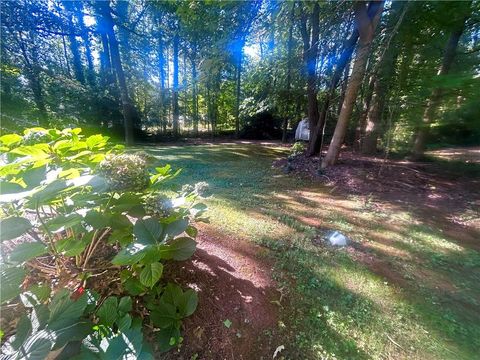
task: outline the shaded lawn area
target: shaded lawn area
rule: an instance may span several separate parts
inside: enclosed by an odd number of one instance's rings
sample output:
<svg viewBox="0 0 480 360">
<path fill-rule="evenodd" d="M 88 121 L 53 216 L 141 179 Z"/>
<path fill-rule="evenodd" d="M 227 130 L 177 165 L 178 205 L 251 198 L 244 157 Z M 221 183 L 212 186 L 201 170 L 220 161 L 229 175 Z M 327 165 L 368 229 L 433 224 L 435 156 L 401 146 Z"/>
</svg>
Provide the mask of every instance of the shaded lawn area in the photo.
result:
<svg viewBox="0 0 480 360">
<path fill-rule="evenodd" d="M 474 359 L 480 352 L 480 255 L 478 246 L 464 244 L 456 226 L 454 231 L 444 231 L 446 217 L 429 217 L 428 212 L 417 211 L 423 204 L 402 204 L 355 196 L 345 195 L 311 180 L 284 175 L 279 169 L 272 168 L 273 161 L 286 155 L 286 149 L 282 147 L 238 144 L 155 147 L 143 148 L 156 157 L 161 164 L 168 163 L 174 168 L 183 168 L 182 173 L 168 185 L 174 188 L 180 184 L 204 181 L 209 182 L 213 196 L 208 199 L 210 223 L 205 229 L 229 238 L 235 237 L 235 241 L 258 244 L 267 249 L 258 255 L 274 265 L 271 273 L 280 296 L 275 302 L 278 312 L 278 322 L 262 334 L 264 346 L 269 346 L 270 358 L 277 346 L 284 344 L 283 358 L 298 359 L 336 358 L 341 359 L 363 358 Z M 354 240 L 352 246 L 344 249 L 334 249 L 317 243 L 325 229 L 338 229 Z M 478 234 L 478 229 L 468 229 L 469 234 Z"/>
</svg>

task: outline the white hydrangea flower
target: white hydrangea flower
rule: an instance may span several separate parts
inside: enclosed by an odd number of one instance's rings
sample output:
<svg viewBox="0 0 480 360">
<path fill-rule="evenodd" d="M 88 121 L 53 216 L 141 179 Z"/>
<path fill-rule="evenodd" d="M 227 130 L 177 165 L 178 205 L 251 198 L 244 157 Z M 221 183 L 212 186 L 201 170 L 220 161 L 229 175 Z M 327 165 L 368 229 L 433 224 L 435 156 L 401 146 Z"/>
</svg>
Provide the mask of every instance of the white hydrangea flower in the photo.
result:
<svg viewBox="0 0 480 360">
<path fill-rule="evenodd" d="M 121 154 L 119 155 L 108 155 L 99 165 L 98 171 L 106 180 L 111 189 L 117 191 L 143 191 L 149 186 L 149 173 L 147 167 L 147 162 L 144 157 L 133 154 Z"/>
</svg>

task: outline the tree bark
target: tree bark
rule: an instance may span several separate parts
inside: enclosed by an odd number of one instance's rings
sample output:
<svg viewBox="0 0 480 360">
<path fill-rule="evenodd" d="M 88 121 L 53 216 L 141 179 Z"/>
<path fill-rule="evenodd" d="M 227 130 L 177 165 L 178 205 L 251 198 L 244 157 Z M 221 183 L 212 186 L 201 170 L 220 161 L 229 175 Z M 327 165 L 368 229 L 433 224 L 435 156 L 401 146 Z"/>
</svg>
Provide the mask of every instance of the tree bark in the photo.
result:
<svg viewBox="0 0 480 360">
<path fill-rule="evenodd" d="M 238 139 L 240 135 L 240 115 L 241 81 L 242 62 L 243 54 L 243 39 L 239 39 L 238 42 L 236 52 L 236 92 L 235 116 L 235 137 Z"/>
<path fill-rule="evenodd" d="M 311 128 L 309 146 L 307 150 L 307 156 L 312 156 L 319 152 L 324 127 L 330 104 L 335 95 L 335 90 L 339 82 L 346 67 L 349 63 L 358 40 L 359 34 L 357 30 L 355 29 L 351 36 L 345 42 L 342 53 L 339 59 L 333 75 L 331 79 L 327 95 L 323 103 L 319 118 L 319 120 L 314 128 Z"/>
<path fill-rule="evenodd" d="M 395 64 L 398 54 L 398 48 L 395 47 L 387 51 L 386 55 L 382 60 L 379 70 L 379 74 L 374 78 L 373 90 L 366 118 L 365 127 L 362 135 L 361 146 L 361 152 L 364 154 L 375 154 L 377 151 L 377 145 L 379 133 L 379 128 L 384 110 L 389 83 L 394 73 Z"/>
<path fill-rule="evenodd" d="M 292 96 L 291 91 L 291 77 L 292 63 L 293 41 L 294 14 L 295 3 L 292 4 L 290 15 L 290 25 L 288 34 L 287 47 L 287 69 L 286 88 L 288 96 L 287 103 L 287 110 L 290 109 Z M 287 141 L 288 121 L 289 111 L 286 115 L 285 113 L 282 125 L 282 143 L 286 143 Z"/>
<path fill-rule="evenodd" d="M 85 54 L 87 62 L 87 81 L 92 88 L 96 88 L 96 76 L 94 66 L 90 40 L 88 30 L 85 23 L 83 15 L 83 3 L 78 1 L 78 7 L 76 11 L 76 17 L 81 27 L 82 37 L 83 43 L 85 50 Z"/>
<path fill-rule="evenodd" d="M 422 123 L 417 131 L 414 143 L 412 156 L 413 160 L 420 160 L 424 156 L 426 141 L 428 137 L 430 126 L 434 120 L 438 108 L 440 104 L 443 93 L 442 88 L 438 87 L 433 90 L 423 114 Z M 455 57 L 461 35 L 462 35 L 465 27 L 465 23 L 471 12 L 471 3 L 467 2 L 467 15 L 463 16 L 451 33 L 447 42 L 444 52 L 444 54 L 440 68 L 437 74 L 439 76 L 445 75 L 449 73 Z"/>
<path fill-rule="evenodd" d="M 399 44 L 392 41 L 396 35 L 407 9 L 408 2 L 395 2 L 392 6 L 393 13 L 386 27 L 392 32 L 373 70 L 373 86 L 371 98 L 368 104 L 364 127 L 362 125 L 362 135 L 360 145 L 362 154 L 375 154 L 377 151 L 377 145 L 379 134 L 379 128 L 384 110 L 389 85 L 395 70 L 395 66 L 399 53 Z"/>
<path fill-rule="evenodd" d="M 164 134 L 166 131 L 166 125 L 167 121 L 166 119 L 165 88 L 165 80 L 166 76 L 165 71 L 165 61 L 163 33 L 161 29 L 161 19 L 160 17 L 156 20 L 158 21 L 157 25 L 159 29 L 158 35 L 158 44 L 157 53 L 158 63 L 159 85 L 159 107 L 158 111 L 159 123 L 159 127 L 160 125 Z"/>
<path fill-rule="evenodd" d="M 66 64 L 66 66 L 67 76 L 69 77 L 71 76 L 71 72 L 70 68 L 68 55 L 67 52 L 67 48 L 66 44 L 65 37 L 63 34 L 62 37 L 63 52 Z"/>
<path fill-rule="evenodd" d="M 68 36 L 69 40 L 70 50 L 72 54 L 72 63 L 75 76 L 76 80 L 80 82 L 81 84 L 85 84 L 85 80 L 79 46 L 75 33 L 76 33 L 73 18 L 75 11 L 75 3 L 70 1 L 65 1 L 64 5 L 67 11 L 68 28 L 69 34 Z"/>
<path fill-rule="evenodd" d="M 373 95 L 375 80 L 376 77 L 374 73 L 372 73 L 369 79 L 368 84 L 363 97 L 363 105 L 362 110 L 359 117 L 355 135 L 355 139 L 353 147 L 354 151 L 361 151 L 363 144 L 368 113 L 370 108 Z"/>
<path fill-rule="evenodd" d="M 118 42 L 113 27 L 114 26 L 113 19 L 111 15 L 110 0 L 105 1 L 97 1 L 95 4 L 103 19 L 102 19 L 105 26 L 105 32 L 108 37 L 108 43 L 112 64 L 115 70 L 120 92 L 121 101 L 123 110 L 124 123 L 125 139 L 127 145 L 132 145 L 134 141 L 134 124 L 137 113 L 129 97 L 125 76 L 120 55 Z"/>
<path fill-rule="evenodd" d="M 25 75 L 28 80 L 28 82 L 33 94 L 34 101 L 38 111 L 38 124 L 45 127 L 49 127 L 48 115 L 43 95 L 43 89 L 40 78 L 40 68 L 38 60 L 38 54 L 35 42 L 35 36 L 33 32 L 29 32 L 32 44 L 30 57 L 27 51 L 27 47 L 22 38 L 22 35 L 19 31 L 19 35 L 17 39 L 19 46 L 21 50 L 24 62 Z"/>
<path fill-rule="evenodd" d="M 311 16 L 310 25 L 310 32 L 307 28 L 307 18 L 304 13 L 301 19 L 300 28 L 304 45 L 304 51 L 303 55 L 307 78 L 307 102 L 308 100 L 307 112 L 309 121 L 310 129 L 314 128 L 318 122 L 319 116 L 316 83 L 317 79 L 316 74 L 316 68 L 318 53 L 319 31 L 319 18 L 320 6 L 316 1 Z"/>
<path fill-rule="evenodd" d="M 179 79 L 178 75 L 179 69 L 178 59 L 179 47 L 179 35 L 175 33 L 173 40 L 173 134 L 175 137 L 179 135 L 179 116 L 178 93 L 178 85 Z"/>
<path fill-rule="evenodd" d="M 198 114 L 198 105 L 197 84 L 197 77 L 196 58 L 192 57 L 191 61 L 192 67 L 192 87 L 193 109 L 193 119 L 194 137 L 198 136 L 198 125 L 199 121 Z"/>
<path fill-rule="evenodd" d="M 370 17 L 364 2 L 359 2 L 355 3 L 355 18 L 359 34 L 359 46 L 356 54 L 351 76 L 347 88 L 344 101 L 342 107 L 330 145 L 327 153 L 321 164 L 322 168 L 334 165 L 338 158 L 339 152 L 345 136 L 350 116 L 351 116 L 358 92 L 364 77 L 367 61 L 370 53 L 371 43 L 373 39 L 376 27 L 379 21 L 383 8 L 384 1 L 372 1 L 371 3 L 374 8 L 373 17 Z"/>
</svg>

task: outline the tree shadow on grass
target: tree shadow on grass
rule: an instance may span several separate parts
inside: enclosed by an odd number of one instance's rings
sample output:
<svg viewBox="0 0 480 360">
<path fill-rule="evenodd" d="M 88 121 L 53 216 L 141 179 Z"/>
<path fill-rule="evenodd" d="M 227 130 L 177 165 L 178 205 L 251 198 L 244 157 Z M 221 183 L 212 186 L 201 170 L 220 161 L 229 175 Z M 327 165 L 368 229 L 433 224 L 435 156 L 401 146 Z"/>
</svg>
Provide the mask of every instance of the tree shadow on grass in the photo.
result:
<svg viewBox="0 0 480 360">
<path fill-rule="evenodd" d="M 287 178 L 271 170 L 271 161 L 276 157 L 286 152 L 282 150 L 274 151 L 266 148 L 238 145 L 224 147 L 206 146 L 157 151 L 152 150 L 162 163 L 171 163 L 174 168 L 185 168 L 176 181 L 179 183 L 205 181 L 211 183 L 216 199 L 224 201 L 236 210 L 254 209 L 257 214 L 265 217 L 265 211 L 260 208 L 276 209 L 293 217 L 309 227 L 313 223 L 304 221 L 312 218 L 311 213 L 328 203 L 328 212 L 332 212 L 332 216 L 328 219 L 332 228 L 340 220 L 355 230 L 376 226 L 381 232 L 385 227 L 403 238 L 411 237 L 410 230 L 394 227 L 390 229 L 386 219 L 366 220 L 359 217 L 351 207 L 341 205 L 347 200 L 346 195 L 309 181 L 292 177 Z M 462 335 L 465 330 L 462 324 L 458 324 L 462 307 L 446 301 L 445 293 L 434 288 L 434 283 L 419 277 L 415 286 L 408 286 L 408 281 L 399 282 L 398 276 L 402 277 L 402 269 L 393 267 L 387 272 L 383 271 L 395 260 L 392 255 L 378 248 L 374 249 L 368 248 L 369 255 L 385 262 L 381 264 L 363 264 L 368 269 L 404 289 L 403 300 L 412 305 L 413 311 L 408 317 L 419 317 L 421 326 L 439 335 L 435 337 L 442 340 L 441 347 L 453 344 L 458 348 L 464 347 L 473 348 L 473 344 L 467 345 L 468 339 L 478 333 L 478 328 L 473 325 Z M 376 200 L 390 205 L 392 213 L 398 211 L 407 213 L 431 227 L 440 226 L 452 241 L 465 248 L 478 249 L 478 232 L 468 227 L 453 224 L 447 216 L 446 198 L 438 197 L 428 198 L 428 202 L 422 203 L 423 198 L 427 199 L 429 192 L 403 199 L 404 190 L 398 194 L 376 193 Z M 301 319 L 310 323 L 307 328 L 321 329 L 310 334 L 293 334 L 297 339 L 294 343 L 306 344 L 302 348 L 317 349 L 321 346 L 335 353 L 335 345 L 329 345 L 329 339 L 339 339 L 335 330 L 328 330 L 331 325 L 309 313 L 310 309 L 317 309 L 316 300 L 323 297 L 321 292 L 308 290 L 311 281 L 323 281 L 318 274 L 310 273 L 308 267 L 299 263 L 286 245 L 279 245 L 279 239 L 272 238 L 270 246 L 277 249 L 277 259 L 288 259 L 285 265 L 290 275 L 299 271 L 306 274 L 295 280 L 295 286 L 307 289 L 311 303 L 305 303 Z M 426 261 L 438 259 L 430 249 L 395 241 L 388 241 L 372 235 L 371 242 L 399 249 Z M 288 201 L 275 197 L 280 193 L 304 204 L 305 211 L 292 211 L 289 207 Z M 447 266 L 453 262 L 459 262 L 462 258 L 461 254 L 452 254 L 443 255 L 440 260 Z M 462 274 L 472 278 L 467 269 L 461 268 L 456 276 L 449 270 L 445 272 L 448 276 L 452 276 L 455 283 Z M 302 257 L 315 258 L 316 254 L 306 248 L 300 252 L 295 253 Z M 302 195 L 305 191 L 318 194 L 321 200 L 312 200 Z M 341 347 L 344 354 L 350 354 L 349 338 Z M 423 295 L 441 300 L 434 305 Z M 425 242 L 420 236 L 412 240 L 421 244 Z M 393 351 L 401 351 L 384 338 L 384 342 L 394 347 Z M 348 293 L 343 295 L 340 291 L 337 296 L 348 298 Z M 295 331 L 302 332 L 302 327 L 299 323 Z M 267 213 L 266 215 L 275 220 L 282 220 Z M 439 308 L 438 303 L 445 304 L 446 308 Z M 335 343 L 343 341 L 341 335 L 339 340 L 331 340 Z M 445 265 L 438 264 L 434 269 L 438 269 Z M 353 258 L 352 262 L 359 262 L 358 258 Z M 328 222 L 324 218 L 321 224 Z M 296 310 L 298 306 L 289 306 Z M 334 299 L 334 295 L 326 297 Z"/>
<path fill-rule="evenodd" d="M 322 317 L 313 312 L 314 307 L 310 308 L 301 303 L 286 303 L 276 288 L 276 283 L 270 279 L 271 274 L 256 275 L 258 271 L 271 272 L 269 260 L 255 256 L 258 252 L 253 244 L 240 244 L 243 240 L 219 233 L 210 236 L 207 229 L 201 229 L 202 239 L 199 244 L 199 248 L 191 261 L 176 264 L 167 274 L 167 278 L 196 289 L 199 293 L 199 305 L 195 314 L 185 321 L 185 342 L 180 352 L 171 352 L 172 359 L 188 359 L 196 354 L 202 359 L 270 359 L 278 346 L 284 345 L 285 349 L 282 355 L 296 359 L 316 359 L 320 353 L 339 354 L 352 359 L 368 359 L 368 355 L 357 347 L 354 340 L 344 337 L 332 326 L 328 324 L 328 317 L 337 309 L 333 303 L 331 312 L 322 308 Z M 352 304 L 366 304 L 367 300 L 343 288 L 338 284 L 332 282 L 314 289 L 321 292 L 328 287 L 332 293 L 337 294 L 339 302 L 346 301 Z M 322 335 L 305 333 L 301 323 L 284 322 L 286 326 L 278 326 L 278 319 L 286 317 L 294 318 L 306 312 L 310 320 Z M 292 337 L 301 337 L 304 345 L 300 348 L 292 341 Z M 316 300 L 322 302 L 321 297 L 316 293 Z M 362 320 L 367 324 L 368 316 Z M 368 305 L 374 312 L 374 305 Z"/>
</svg>

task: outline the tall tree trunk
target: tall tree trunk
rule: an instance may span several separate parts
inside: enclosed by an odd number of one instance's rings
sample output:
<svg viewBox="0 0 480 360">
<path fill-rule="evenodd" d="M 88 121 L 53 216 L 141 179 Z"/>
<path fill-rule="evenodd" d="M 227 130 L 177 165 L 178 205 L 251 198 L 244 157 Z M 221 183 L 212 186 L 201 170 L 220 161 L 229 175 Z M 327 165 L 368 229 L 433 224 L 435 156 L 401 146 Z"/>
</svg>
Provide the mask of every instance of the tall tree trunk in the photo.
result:
<svg viewBox="0 0 480 360">
<path fill-rule="evenodd" d="M 243 47 L 243 38 L 238 41 L 236 52 L 236 92 L 235 115 L 235 137 L 238 139 L 240 135 L 240 118 L 241 84 L 241 73 L 242 69 Z"/>
<path fill-rule="evenodd" d="M 339 58 L 334 72 L 330 82 L 328 92 L 323 103 L 318 122 L 315 127 L 311 128 L 309 146 L 307 150 L 307 156 L 312 156 L 319 152 L 327 115 L 332 100 L 334 100 L 336 88 L 342 76 L 342 74 L 350 62 L 352 55 L 358 40 L 359 35 L 358 30 L 355 29 L 350 37 L 345 41 L 342 53 Z"/>
<path fill-rule="evenodd" d="M 75 26 L 73 21 L 73 17 L 75 12 L 75 3 L 70 1 L 66 1 L 63 3 L 67 11 L 68 29 L 69 33 L 68 38 L 69 38 L 70 50 L 72 54 L 72 60 L 73 68 L 76 80 L 85 85 L 85 80 L 79 46 L 76 36 L 76 31 Z"/>
<path fill-rule="evenodd" d="M 415 160 L 421 159 L 424 155 L 425 147 L 429 132 L 431 123 L 433 122 L 443 94 L 442 88 L 438 87 L 433 90 L 423 114 L 422 123 L 417 131 L 413 148 L 412 158 Z M 461 16 L 459 21 L 449 36 L 445 49 L 441 65 L 437 75 L 440 76 L 448 74 L 453 63 L 458 46 L 459 41 L 465 27 L 465 22 L 471 14 L 471 3 L 467 1 L 465 10 L 468 15 Z"/>
<path fill-rule="evenodd" d="M 67 52 L 67 48 L 66 44 L 65 37 L 66 36 L 62 35 L 62 41 L 64 57 L 65 58 L 66 66 L 67 76 L 70 77 L 71 75 L 71 71 L 69 63 L 69 60 Z"/>
<path fill-rule="evenodd" d="M 338 107 L 336 113 L 337 117 L 340 114 L 345 96 L 346 91 L 348 83 L 348 77 L 349 77 L 351 61 L 348 61 L 346 65 L 343 73 L 343 77 L 340 91 L 340 95 L 338 103 Z"/>
<path fill-rule="evenodd" d="M 365 154 L 375 154 L 377 150 L 377 145 L 379 133 L 379 128 L 384 110 L 388 87 L 394 74 L 395 66 L 399 53 L 399 45 L 396 41 L 392 41 L 395 37 L 402 22 L 408 6 L 408 2 L 399 2 L 392 4 L 392 14 L 386 26 L 391 32 L 390 36 L 384 48 L 379 57 L 377 64 L 374 68 L 372 76 L 373 78 L 373 87 L 371 99 L 369 102 L 364 127 L 362 127 L 361 152 Z"/>
<path fill-rule="evenodd" d="M 304 14 L 301 19 L 300 28 L 304 45 L 304 51 L 303 55 L 307 76 L 307 99 L 308 103 L 307 110 L 310 128 L 313 129 L 318 122 L 319 117 L 316 84 L 317 79 L 316 74 L 316 67 L 318 54 L 319 30 L 319 17 L 320 7 L 316 1 L 311 16 L 311 21 L 310 32 L 308 31 L 307 24 L 307 18 Z"/>
<path fill-rule="evenodd" d="M 158 114 L 160 122 L 160 125 L 162 128 L 164 134 L 166 130 L 166 124 L 165 99 L 165 62 L 164 47 L 163 34 L 161 30 L 159 30 L 158 37 L 158 46 L 157 50 L 158 62 L 159 84 L 159 107 Z M 159 17 L 157 26 L 160 28 L 161 24 L 161 20 Z"/>
<path fill-rule="evenodd" d="M 104 88 L 116 81 L 114 76 L 110 54 L 110 49 L 107 32 L 106 30 L 107 26 L 103 17 L 98 7 L 96 7 L 97 17 L 97 30 L 99 34 L 102 47 L 99 53 L 100 63 L 100 84 L 101 88 Z"/>
<path fill-rule="evenodd" d="M 38 60 L 38 52 L 36 46 L 35 35 L 32 31 L 28 33 L 32 44 L 30 56 L 28 54 L 26 45 L 23 39 L 23 35 L 19 32 L 17 40 L 21 50 L 25 69 L 25 75 L 28 80 L 28 82 L 33 94 L 34 101 L 38 111 L 38 122 L 40 126 L 48 127 L 48 115 L 43 94 L 43 89 L 40 78 L 40 68 Z"/>
<path fill-rule="evenodd" d="M 77 20 L 81 27 L 83 45 L 85 49 L 85 54 L 87 62 L 87 81 L 92 88 L 96 88 L 96 76 L 95 72 L 92 52 L 91 48 L 91 44 L 88 30 L 85 23 L 83 13 L 83 3 L 78 1 L 78 7 L 76 12 L 76 16 Z"/>
<path fill-rule="evenodd" d="M 386 98 L 388 90 L 388 86 L 394 73 L 395 63 L 398 56 L 398 47 L 394 47 L 388 50 L 380 65 L 378 76 L 375 76 L 370 104 L 366 118 L 365 126 L 361 143 L 361 152 L 364 154 L 375 154 L 377 150 L 377 145 L 379 133 L 379 128 L 384 110 Z"/>
<path fill-rule="evenodd" d="M 374 8 L 373 17 L 370 17 L 364 2 L 359 2 L 355 3 L 355 18 L 360 37 L 359 44 L 355 58 L 351 76 L 348 84 L 344 101 L 328 151 L 322 162 L 322 168 L 329 166 L 334 165 L 338 158 L 339 152 L 345 136 L 350 116 L 351 116 L 358 92 L 364 77 L 367 61 L 370 53 L 371 43 L 375 34 L 375 30 L 380 18 L 383 8 L 384 1 L 372 1 Z"/>
<path fill-rule="evenodd" d="M 355 132 L 354 151 L 360 151 L 363 145 L 363 139 L 365 134 L 365 130 L 367 121 L 367 117 L 370 107 L 371 102 L 373 95 L 375 80 L 375 74 L 372 73 L 369 79 L 368 84 L 363 97 L 363 103 L 362 110 L 359 116 L 357 127 Z"/>
<path fill-rule="evenodd" d="M 130 99 L 124 73 L 117 39 L 113 27 L 114 23 L 111 15 L 110 0 L 105 1 L 96 1 L 96 6 L 103 19 L 102 19 L 105 26 L 105 31 L 108 37 L 108 43 L 112 64 L 115 70 L 116 75 L 119 87 L 123 111 L 124 122 L 125 140 L 127 145 L 132 145 L 134 141 L 134 124 L 137 113 Z"/>
<path fill-rule="evenodd" d="M 124 66 L 127 70 L 127 79 L 128 77 L 128 71 L 132 66 L 131 62 L 130 41 L 130 32 L 125 26 L 129 21 L 128 14 L 130 5 L 129 1 L 117 1 L 115 9 L 117 17 L 117 21 L 121 22 L 123 26 L 117 26 L 118 32 L 118 42 L 122 50 L 122 58 Z"/>
<path fill-rule="evenodd" d="M 196 59 L 194 55 L 191 60 L 192 66 L 192 87 L 193 109 L 193 121 L 194 137 L 198 136 L 198 124 L 199 120 L 198 115 L 198 105 L 197 84 L 197 76 Z"/>
<path fill-rule="evenodd" d="M 183 102 L 183 116 L 184 120 L 186 123 L 186 125 L 190 126 L 191 124 L 191 120 L 189 116 L 188 101 L 188 97 L 187 76 L 186 55 L 186 51 L 184 49 L 183 56 L 182 82 Z M 187 120 L 188 118 L 188 122 L 187 124 Z"/>
<path fill-rule="evenodd" d="M 293 41 L 294 14 L 295 3 L 292 3 L 292 6 L 290 14 L 290 24 L 287 43 L 287 72 L 286 87 L 288 99 L 287 100 L 287 107 L 286 105 L 287 110 L 290 109 L 292 96 L 291 91 L 291 77 L 292 63 Z M 288 124 L 290 112 L 288 110 L 286 115 L 285 113 L 282 125 L 282 143 L 287 143 L 287 138 Z"/>
<path fill-rule="evenodd" d="M 179 115 L 178 92 L 178 86 L 179 78 L 178 74 L 179 70 L 178 58 L 179 46 L 179 35 L 175 33 L 173 40 L 173 135 L 178 137 L 179 133 Z"/>
</svg>

